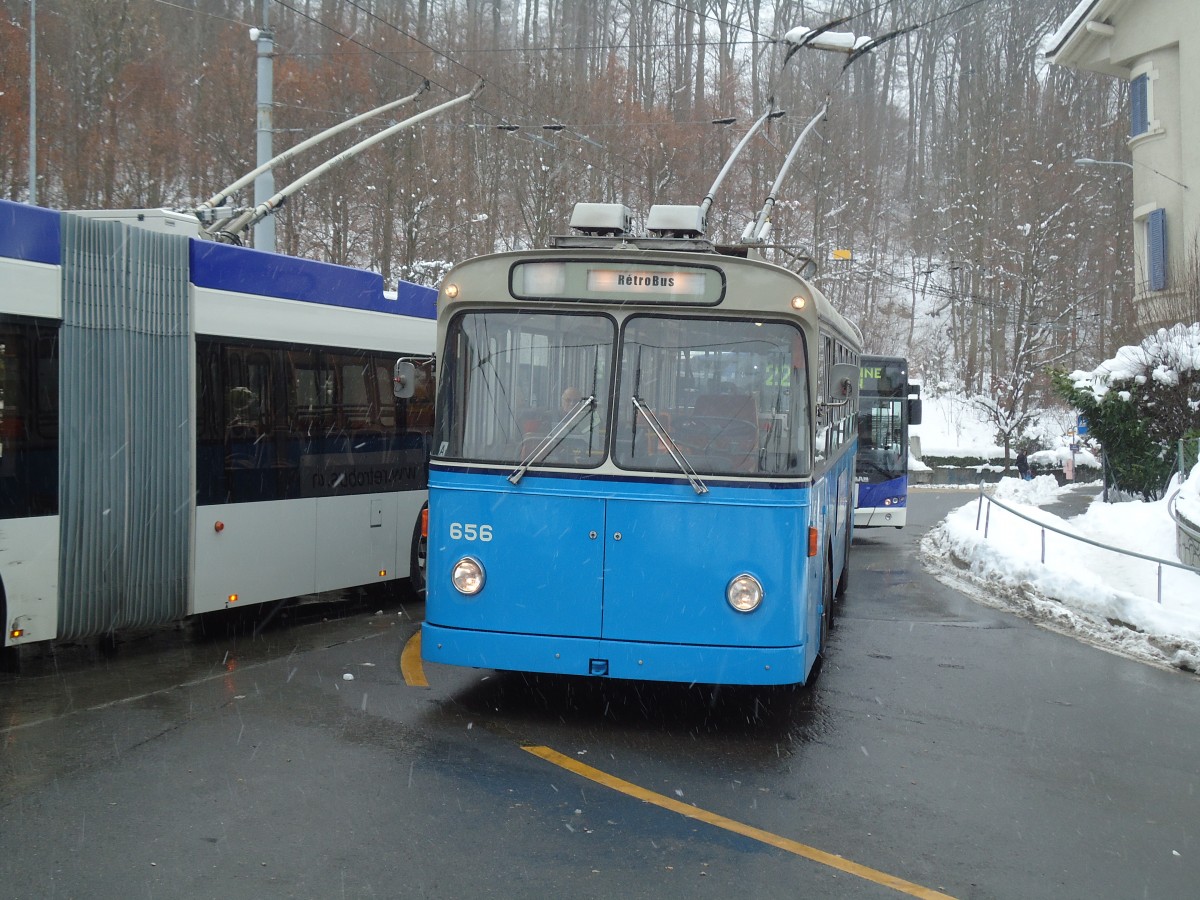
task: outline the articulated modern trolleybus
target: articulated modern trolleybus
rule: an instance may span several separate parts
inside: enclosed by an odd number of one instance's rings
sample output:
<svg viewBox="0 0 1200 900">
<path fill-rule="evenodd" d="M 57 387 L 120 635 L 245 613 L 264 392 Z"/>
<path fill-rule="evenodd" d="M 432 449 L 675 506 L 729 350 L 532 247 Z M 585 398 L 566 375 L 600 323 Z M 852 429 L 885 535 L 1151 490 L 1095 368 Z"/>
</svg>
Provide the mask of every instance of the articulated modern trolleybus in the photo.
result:
<svg viewBox="0 0 1200 900">
<path fill-rule="evenodd" d="M 909 447 L 909 426 L 920 424 L 922 416 L 922 403 L 917 394 L 919 386 L 910 383 L 906 358 L 862 355 L 858 420 L 858 447 L 856 477 L 855 527 L 903 527 L 906 523 Z"/>
<path fill-rule="evenodd" d="M 655 207 L 645 237 L 629 234 L 629 211 L 616 204 L 579 204 L 570 224 L 582 234 L 555 239 L 551 249 L 494 254 L 464 262 L 447 274 L 439 294 L 437 403 L 430 477 L 428 592 L 421 653 L 427 661 L 496 669 L 669 681 L 760 685 L 803 683 L 825 645 L 836 593 L 845 585 L 851 537 L 860 333 L 808 282 L 744 246 L 721 251 L 678 220 L 695 222 L 697 207 Z"/>
<path fill-rule="evenodd" d="M 3 649 L 51 639 L 105 635 L 200 613 L 405 578 L 414 569 L 426 492 L 427 447 L 432 431 L 432 371 L 424 370 L 412 397 L 395 399 L 392 372 L 398 355 L 429 359 L 434 346 L 433 290 L 405 284 L 393 299 L 377 274 L 0 201 L 0 620 L 4 625 Z"/>
</svg>

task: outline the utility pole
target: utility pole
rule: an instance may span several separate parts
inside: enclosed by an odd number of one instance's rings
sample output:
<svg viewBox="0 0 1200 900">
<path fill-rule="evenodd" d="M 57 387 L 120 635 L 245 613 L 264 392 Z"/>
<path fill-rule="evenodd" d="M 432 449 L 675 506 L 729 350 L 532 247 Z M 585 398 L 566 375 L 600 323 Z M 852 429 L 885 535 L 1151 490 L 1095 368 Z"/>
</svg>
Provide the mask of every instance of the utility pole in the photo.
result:
<svg viewBox="0 0 1200 900">
<path fill-rule="evenodd" d="M 274 37 L 269 25 L 269 10 L 272 0 L 262 0 L 262 28 L 251 30 L 251 38 L 257 43 L 257 119 L 256 164 L 261 167 L 273 158 L 273 67 Z M 266 217 L 254 225 L 254 248 L 274 253 L 276 247 L 275 222 L 274 217 Z M 256 207 L 270 199 L 275 193 L 273 171 L 268 168 L 254 180 L 254 203 Z"/>
<path fill-rule="evenodd" d="M 36 0 L 30 0 L 31 4 L 30 21 L 30 64 L 29 87 L 29 114 L 28 181 L 29 205 L 37 205 L 36 160 L 36 123 L 37 119 L 36 106 Z"/>
</svg>

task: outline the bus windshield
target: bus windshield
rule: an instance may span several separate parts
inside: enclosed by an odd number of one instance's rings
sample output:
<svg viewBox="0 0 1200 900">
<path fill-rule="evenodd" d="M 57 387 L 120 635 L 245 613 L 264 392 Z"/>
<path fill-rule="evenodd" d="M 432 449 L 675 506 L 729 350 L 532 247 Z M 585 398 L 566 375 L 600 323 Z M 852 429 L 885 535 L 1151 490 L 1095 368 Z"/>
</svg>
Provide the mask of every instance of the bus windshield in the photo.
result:
<svg viewBox="0 0 1200 900">
<path fill-rule="evenodd" d="M 439 458 L 530 467 L 600 467 L 609 456 L 621 469 L 678 473 L 687 466 L 705 475 L 804 475 L 810 470 L 803 332 L 790 323 L 704 317 L 630 316 L 623 324 L 619 368 L 614 361 L 617 324 L 610 315 L 513 311 L 465 312 L 450 323 L 446 339 L 444 388 L 439 395 L 435 445 Z M 619 371 L 617 405 L 610 410 L 612 372 Z"/>
<path fill-rule="evenodd" d="M 864 475 L 871 482 L 893 479 L 906 473 L 907 467 L 902 438 L 903 427 L 902 410 L 905 399 L 872 398 L 868 401 L 865 397 L 861 402 L 858 420 L 859 432 L 858 467 L 860 475 Z"/>
<path fill-rule="evenodd" d="M 627 322 L 623 333 L 614 449 L 616 465 L 626 469 L 677 471 L 679 465 L 634 402 L 634 398 L 659 420 L 668 438 L 679 448 L 688 464 L 701 474 L 800 474 L 808 471 L 807 442 L 804 427 L 807 400 L 802 333 L 793 324 L 725 319 L 636 316 Z"/>
<path fill-rule="evenodd" d="M 616 324 L 610 317 L 601 315 L 510 312 L 469 312 L 452 321 L 446 340 L 446 370 L 450 379 L 439 393 L 435 447 L 440 458 L 516 464 L 529 459 L 552 434 L 553 444 L 535 454 L 537 465 L 597 467 L 605 458 L 604 439 Z M 571 413 L 585 399 L 592 398 L 587 413 L 572 417 Z"/>
<path fill-rule="evenodd" d="M 903 360 L 889 360 L 869 358 L 864 359 L 861 371 L 860 406 L 858 416 L 858 474 L 861 481 L 874 483 L 891 480 L 907 473 L 907 431 L 906 408 L 908 391 L 907 370 Z"/>
</svg>

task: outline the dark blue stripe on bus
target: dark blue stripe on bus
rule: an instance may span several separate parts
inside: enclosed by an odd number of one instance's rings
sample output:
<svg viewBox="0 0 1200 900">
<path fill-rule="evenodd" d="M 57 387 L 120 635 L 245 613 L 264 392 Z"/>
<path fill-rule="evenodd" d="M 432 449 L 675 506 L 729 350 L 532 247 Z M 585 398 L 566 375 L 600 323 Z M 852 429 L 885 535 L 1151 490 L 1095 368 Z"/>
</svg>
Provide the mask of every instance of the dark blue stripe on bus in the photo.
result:
<svg viewBox="0 0 1200 900">
<path fill-rule="evenodd" d="M 61 215 L 56 211 L 0 199 L 0 256 L 9 258 L 54 265 L 61 264 L 60 224 Z"/>
<path fill-rule="evenodd" d="M 437 297 L 432 289 L 411 285 L 403 304 L 384 295 L 382 276 L 374 272 L 213 242 L 193 239 L 191 243 L 190 266 L 191 282 L 197 287 L 288 299 L 334 306 L 432 318 L 433 314 L 417 313 L 421 291 Z"/>
<path fill-rule="evenodd" d="M 406 315 L 436 320 L 437 298 L 438 292 L 434 289 L 401 280 L 397 287 L 396 311 Z"/>
<path fill-rule="evenodd" d="M 542 479 L 577 482 L 582 492 L 588 492 L 588 485 L 598 484 L 644 486 L 665 486 L 686 487 L 689 493 L 693 490 L 684 476 L 659 476 L 632 474 L 592 473 L 577 471 L 545 471 L 531 468 L 520 481 L 534 483 Z M 701 476 L 701 480 L 712 490 L 723 489 L 761 490 L 767 491 L 811 489 L 811 479 L 798 479 L 790 481 L 766 480 L 757 481 L 739 480 L 720 480 L 715 476 Z M 431 461 L 429 467 L 431 475 L 435 472 L 461 476 L 502 477 L 506 479 L 516 466 L 498 468 L 479 466 L 454 466 L 440 465 Z"/>
</svg>

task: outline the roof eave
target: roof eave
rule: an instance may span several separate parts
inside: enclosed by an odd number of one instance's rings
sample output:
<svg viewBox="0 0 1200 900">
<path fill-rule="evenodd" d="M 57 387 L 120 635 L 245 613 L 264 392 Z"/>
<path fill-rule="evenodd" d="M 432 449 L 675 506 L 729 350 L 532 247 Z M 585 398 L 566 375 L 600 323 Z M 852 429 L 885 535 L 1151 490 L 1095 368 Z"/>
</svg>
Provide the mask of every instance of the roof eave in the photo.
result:
<svg viewBox="0 0 1200 900">
<path fill-rule="evenodd" d="M 1110 52 L 1111 36 L 1091 32 L 1087 26 L 1090 22 L 1105 23 L 1123 0 L 1083 0 L 1072 14 L 1073 23 L 1046 52 L 1046 58 L 1053 63 L 1077 70 L 1100 73 L 1120 78 L 1129 78 L 1130 68 L 1112 59 Z"/>
</svg>

